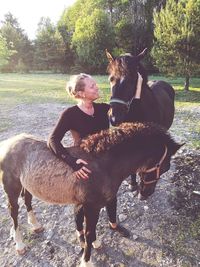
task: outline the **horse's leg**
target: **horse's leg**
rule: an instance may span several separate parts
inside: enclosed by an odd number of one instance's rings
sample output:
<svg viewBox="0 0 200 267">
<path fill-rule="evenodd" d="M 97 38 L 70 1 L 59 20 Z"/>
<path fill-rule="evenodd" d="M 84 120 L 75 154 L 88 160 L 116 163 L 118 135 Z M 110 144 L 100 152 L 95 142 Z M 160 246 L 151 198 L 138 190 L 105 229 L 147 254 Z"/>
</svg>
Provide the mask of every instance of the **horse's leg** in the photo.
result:
<svg viewBox="0 0 200 267">
<path fill-rule="evenodd" d="M 38 233 L 44 230 L 44 228 L 42 226 L 37 220 L 33 211 L 31 203 L 32 199 L 32 195 L 25 189 L 23 189 L 24 191 L 24 201 L 27 209 L 28 215 L 28 222 L 31 226 L 34 232 Z"/>
<path fill-rule="evenodd" d="M 130 187 L 130 190 L 134 192 L 135 191 L 137 191 L 138 187 L 138 185 L 136 179 L 136 174 L 132 174 L 131 177 L 130 184 L 129 189 Z"/>
<path fill-rule="evenodd" d="M 84 208 L 84 213 L 86 225 L 85 236 L 85 246 L 84 251 L 81 262 L 81 267 L 86 267 L 93 266 L 91 260 L 90 262 L 92 244 L 96 241 L 96 225 L 98 221 L 100 209 L 94 208 L 93 206 L 89 205 L 85 205 Z"/>
<path fill-rule="evenodd" d="M 25 253 L 25 244 L 23 243 L 21 234 L 19 230 L 18 221 L 18 211 L 19 207 L 18 203 L 18 199 L 22 188 L 20 182 L 19 183 L 10 175 L 4 175 L 3 178 L 4 189 L 7 195 L 8 199 L 8 206 L 11 217 L 13 221 L 13 226 L 11 229 L 10 233 L 14 240 L 16 245 L 16 251 L 21 255 Z"/>
</svg>

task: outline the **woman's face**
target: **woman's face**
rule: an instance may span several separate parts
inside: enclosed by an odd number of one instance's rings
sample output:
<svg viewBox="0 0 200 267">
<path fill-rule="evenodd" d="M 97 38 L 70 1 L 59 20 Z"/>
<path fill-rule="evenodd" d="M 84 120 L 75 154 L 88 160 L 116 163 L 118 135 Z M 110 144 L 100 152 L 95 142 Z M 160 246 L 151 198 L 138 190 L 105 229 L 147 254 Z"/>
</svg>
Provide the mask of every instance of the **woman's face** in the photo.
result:
<svg viewBox="0 0 200 267">
<path fill-rule="evenodd" d="M 88 77 L 84 79 L 85 87 L 83 92 L 82 90 L 82 98 L 88 100 L 93 101 L 99 98 L 99 90 L 97 85 L 94 79 Z"/>
</svg>

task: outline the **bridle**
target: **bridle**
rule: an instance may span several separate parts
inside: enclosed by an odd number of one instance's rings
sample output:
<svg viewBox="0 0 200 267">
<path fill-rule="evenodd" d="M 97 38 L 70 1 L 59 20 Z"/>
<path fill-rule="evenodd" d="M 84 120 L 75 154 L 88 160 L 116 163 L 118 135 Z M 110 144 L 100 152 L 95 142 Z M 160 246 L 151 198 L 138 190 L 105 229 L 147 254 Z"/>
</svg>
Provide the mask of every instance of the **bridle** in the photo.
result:
<svg viewBox="0 0 200 267">
<path fill-rule="evenodd" d="M 113 98 L 110 100 L 110 104 L 114 103 L 118 103 L 126 106 L 127 110 L 128 113 L 130 109 L 130 107 L 132 103 L 135 98 L 135 94 L 129 101 L 125 101 L 118 98 Z M 139 79 L 141 76 L 139 72 L 138 71 L 138 81 L 139 83 Z"/>
<path fill-rule="evenodd" d="M 130 107 L 132 102 L 135 97 L 134 96 L 130 99 L 132 100 L 126 101 L 128 102 L 119 99 L 117 98 L 113 98 L 110 100 L 110 104 L 115 103 L 119 103 L 125 105 L 127 109 L 127 113 L 130 109 Z"/>
<path fill-rule="evenodd" d="M 159 162 L 158 163 L 157 162 L 155 166 L 149 169 L 144 170 L 146 171 L 139 172 L 140 177 L 142 181 L 145 184 L 143 185 L 147 185 L 157 182 L 160 178 L 160 169 L 161 165 L 163 162 L 167 154 L 168 149 L 167 148 L 165 145 L 165 149 L 164 153 L 161 158 Z M 144 173 L 145 174 L 153 172 L 156 171 L 156 178 L 154 180 L 150 181 L 145 181 L 144 177 Z"/>
</svg>

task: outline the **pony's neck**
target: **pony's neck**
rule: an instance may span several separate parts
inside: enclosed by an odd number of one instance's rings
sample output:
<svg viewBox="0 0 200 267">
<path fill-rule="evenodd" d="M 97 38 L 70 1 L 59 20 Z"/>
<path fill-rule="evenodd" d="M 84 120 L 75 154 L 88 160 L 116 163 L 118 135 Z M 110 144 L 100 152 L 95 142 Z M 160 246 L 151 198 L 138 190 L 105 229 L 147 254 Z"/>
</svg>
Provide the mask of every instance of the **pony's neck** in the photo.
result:
<svg viewBox="0 0 200 267">
<path fill-rule="evenodd" d="M 109 151 L 109 154 L 107 158 L 109 159 L 106 163 L 105 161 L 106 166 L 103 166 L 108 170 L 109 174 L 109 178 L 110 177 L 116 181 L 117 180 L 120 187 L 120 185 L 124 179 L 125 179 L 130 175 L 136 173 L 139 168 L 141 168 L 146 161 L 148 157 L 148 151 L 147 151 L 143 149 L 137 150 L 139 149 L 135 149 L 132 153 L 125 153 L 127 152 L 121 153 L 115 153 L 117 156 L 114 157 L 113 153 Z"/>
</svg>

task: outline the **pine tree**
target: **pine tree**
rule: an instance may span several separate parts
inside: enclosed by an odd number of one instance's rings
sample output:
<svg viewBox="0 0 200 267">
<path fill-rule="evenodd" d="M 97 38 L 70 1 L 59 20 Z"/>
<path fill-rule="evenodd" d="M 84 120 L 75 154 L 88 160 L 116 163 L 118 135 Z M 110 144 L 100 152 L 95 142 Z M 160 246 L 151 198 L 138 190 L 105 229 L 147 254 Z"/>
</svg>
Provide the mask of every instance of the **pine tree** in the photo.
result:
<svg viewBox="0 0 200 267">
<path fill-rule="evenodd" d="M 165 7 L 158 12 L 154 12 L 154 22 L 155 26 L 154 33 L 155 39 L 154 46 L 152 50 L 152 55 L 155 61 L 156 66 L 163 72 L 172 75 L 181 75 L 185 77 L 185 85 L 184 89 L 189 91 L 189 81 L 192 76 L 200 73 L 200 66 L 199 68 L 200 59 L 200 0 L 180 0 L 177 4 L 177 1 L 173 0 L 168 0 Z"/>
</svg>

